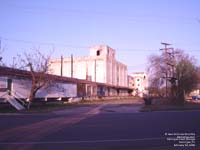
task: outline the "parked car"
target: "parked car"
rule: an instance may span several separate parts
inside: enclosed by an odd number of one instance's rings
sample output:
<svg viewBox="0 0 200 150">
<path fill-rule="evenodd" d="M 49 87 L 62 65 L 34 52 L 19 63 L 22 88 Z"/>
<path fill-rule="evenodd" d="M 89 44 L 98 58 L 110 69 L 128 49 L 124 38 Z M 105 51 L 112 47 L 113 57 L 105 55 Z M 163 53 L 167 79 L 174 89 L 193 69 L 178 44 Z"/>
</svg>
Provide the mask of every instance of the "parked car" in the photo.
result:
<svg viewBox="0 0 200 150">
<path fill-rule="evenodd" d="M 196 95 L 192 96 L 192 99 L 195 100 L 200 100 L 200 95 Z"/>
</svg>

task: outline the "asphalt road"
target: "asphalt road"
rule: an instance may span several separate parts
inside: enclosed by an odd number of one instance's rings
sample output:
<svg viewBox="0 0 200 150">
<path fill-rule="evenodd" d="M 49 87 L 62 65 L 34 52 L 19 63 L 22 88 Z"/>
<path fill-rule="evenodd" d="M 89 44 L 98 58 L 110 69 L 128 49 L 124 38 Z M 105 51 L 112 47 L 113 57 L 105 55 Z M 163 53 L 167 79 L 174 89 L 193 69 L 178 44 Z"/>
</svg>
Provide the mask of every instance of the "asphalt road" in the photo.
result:
<svg viewBox="0 0 200 150">
<path fill-rule="evenodd" d="M 71 150 L 75 149 L 82 150 L 127 150 L 155 150 L 200 149 L 199 141 L 200 129 L 200 111 L 187 111 L 155 112 L 148 112 L 142 113 L 138 112 L 140 105 L 98 104 L 99 105 L 94 105 L 67 110 L 58 111 L 54 113 L 46 114 L 14 114 L 0 115 L 0 149 L 3 150 L 56 150 Z M 180 140 L 171 141 L 170 137 L 188 137 L 189 133 L 193 139 L 183 140 L 187 142 L 195 142 L 195 145 L 180 147 L 184 145 L 176 145 Z"/>
</svg>

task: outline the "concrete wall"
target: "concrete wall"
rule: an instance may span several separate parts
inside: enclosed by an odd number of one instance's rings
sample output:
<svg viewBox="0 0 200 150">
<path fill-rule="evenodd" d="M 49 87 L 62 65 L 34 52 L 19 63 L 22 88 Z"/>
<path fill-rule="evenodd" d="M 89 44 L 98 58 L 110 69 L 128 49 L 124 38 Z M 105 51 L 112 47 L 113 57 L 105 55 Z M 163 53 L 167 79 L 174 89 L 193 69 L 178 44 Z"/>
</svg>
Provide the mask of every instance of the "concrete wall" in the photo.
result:
<svg viewBox="0 0 200 150">
<path fill-rule="evenodd" d="M 64 97 L 62 98 L 69 97 L 76 97 L 77 95 L 77 86 L 76 84 L 68 83 L 55 83 L 55 84 L 48 87 L 45 87 L 39 90 L 37 93 L 36 97 L 39 98 L 45 98 L 43 97 L 51 98 L 55 98 Z"/>
<path fill-rule="evenodd" d="M 73 72 L 73 77 L 75 78 L 88 80 L 96 82 L 104 83 L 112 85 L 121 86 L 128 86 L 127 81 L 127 66 L 119 62 L 115 59 L 115 50 L 107 46 L 102 45 L 104 46 L 95 46 L 90 49 L 90 55 L 89 57 L 85 57 L 73 58 L 73 69 L 71 69 L 71 65 L 72 63 L 71 58 L 64 58 L 63 61 L 63 76 L 71 77 L 71 72 Z M 57 75 L 61 75 L 61 59 L 52 59 L 48 62 L 50 63 L 50 67 L 51 73 Z"/>
<path fill-rule="evenodd" d="M 133 93 L 131 93 L 135 96 L 138 96 L 142 97 L 144 94 L 148 94 L 147 87 L 148 89 L 148 77 L 146 73 L 142 72 L 134 72 L 136 73 L 132 73 L 129 78 L 129 87 L 133 89 Z"/>
<path fill-rule="evenodd" d="M 12 81 L 12 91 L 16 93 L 18 98 L 28 98 L 29 96 L 29 95 L 31 88 L 31 81 L 29 80 L 19 79 L 13 78 Z"/>
<path fill-rule="evenodd" d="M 46 87 L 44 87 L 37 92 L 36 94 L 36 98 L 56 98 L 81 97 L 95 99 L 98 97 L 109 97 L 124 96 L 128 96 L 128 90 L 124 90 L 113 87 L 91 83 L 83 84 L 85 83 L 67 83 L 62 82 L 58 81 L 60 82 L 54 82 L 54 84 L 50 86 Z M 17 94 L 17 98 L 23 98 L 25 99 L 29 97 L 29 95 L 31 87 L 31 80 L 22 79 L 14 77 L 0 77 L 0 84 L 2 88 L 7 88 L 7 79 L 12 79 L 12 91 Z M 8 93 L 0 91 L 0 100 L 2 100 L 6 98 Z"/>
<path fill-rule="evenodd" d="M 7 77 L 0 77 L 0 89 L 3 89 L 1 90 L 0 91 L 0 99 L 5 99 L 7 96 L 7 91 L 3 90 L 6 89 L 7 89 Z"/>
<path fill-rule="evenodd" d="M 47 87 L 44 87 L 37 92 L 36 94 L 36 98 L 46 98 L 44 97 L 51 98 L 68 97 L 76 97 L 77 95 L 77 85 L 72 83 L 63 83 L 57 82 Z M 28 98 L 31 88 L 31 80 L 19 79 L 18 77 L 18 79 L 14 77 L 13 78 L 9 77 L 0 77 L 0 85 L 7 85 L 7 80 L 8 78 L 12 79 L 12 92 L 14 92 L 16 94 L 17 98 Z M 6 92 L 0 92 L 0 98 L 6 98 L 7 96 Z M 2 96 L 3 95 L 5 96 Z"/>
<path fill-rule="evenodd" d="M 189 95 L 190 96 L 195 96 L 200 95 L 200 88 L 198 89 L 196 89 L 192 91 Z"/>
<path fill-rule="evenodd" d="M 7 77 L 0 77 L 0 88 L 7 88 Z"/>
</svg>

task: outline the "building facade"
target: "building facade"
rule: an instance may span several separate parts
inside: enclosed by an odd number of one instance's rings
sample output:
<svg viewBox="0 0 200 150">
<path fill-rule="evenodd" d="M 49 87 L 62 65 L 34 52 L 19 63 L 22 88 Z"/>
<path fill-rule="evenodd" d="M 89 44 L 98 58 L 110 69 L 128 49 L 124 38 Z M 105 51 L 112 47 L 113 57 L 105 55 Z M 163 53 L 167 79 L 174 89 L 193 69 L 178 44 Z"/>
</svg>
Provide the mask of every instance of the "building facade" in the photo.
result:
<svg viewBox="0 0 200 150">
<path fill-rule="evenodd" d="M 57 75 L 46 74 L 45 76 L 51 80 L 51 82 L 40 89 L 38 91 L 35 96 L 35 98 L 41 99 L 42 98 L 58 99 L 57 98 L 63 99 L 79 97 L 89 98 L 91 97 L 93 98 L 115 96 L 128 96 L 131 92 L 132 90 L 130 88 L 122 86 L 118 86 L 110 85 L 103 83 L 93 82 L 91 81 L 74 78 L 57 76 Z M 31 89 L 32 84 L 32 80 L 31 73 L 28 71 L 22 70 L 6 67 L 1 67 L 0 65 L 0 101 L 6 99 L 6 98 L 9 94 L 8 89 L 13 95 L 17 94 L 17 97 L 21 99 L 27 99 L 29 96 Z"/>
<path fill-rule="evenodd" d="M 131 74 L 128 79 L 129 81 L 129 87 L 133 89 L 133 92 L 132 93 L 134 96 L 138 96 L 142 97 L 145 95 L 143 94 L 148 94 L 148 77 L 146 73 L 142 72 L 135 72 Z"/>
<path fill-rule="evenodd" d="M 190 93 L 188 96 L 200 96 L 200 84 L 198 84 L 196 88 L 191 92 Z"/>
<path fill-rule="evenodd" d="M 90 55 L 87 57 L 70 58 L 52 59 L 49 61 L 51 73 L 57 75 L 58 75 L 75 78 L 82 79 L 95 82 L 103 83 L 116 86 L 121 86 L 128 87 L 127 74 L 127 66 L 116 60 L 115 55 L 115 50 L 105 45 L 101 45 L 99 46 L 95 46 L 90 48 Z"/>
</svg>

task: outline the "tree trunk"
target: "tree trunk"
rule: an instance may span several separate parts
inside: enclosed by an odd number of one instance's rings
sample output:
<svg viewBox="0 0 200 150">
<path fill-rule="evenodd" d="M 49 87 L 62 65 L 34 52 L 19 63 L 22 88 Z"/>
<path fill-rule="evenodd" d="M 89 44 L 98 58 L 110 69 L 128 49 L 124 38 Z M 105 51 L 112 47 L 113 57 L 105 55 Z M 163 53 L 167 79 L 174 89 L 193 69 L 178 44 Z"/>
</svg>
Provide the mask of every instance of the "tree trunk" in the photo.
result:
<svg viewBox="0 0 200 150">
<path fill-rule="evenodd" d="M 36 94 L 35 90 L 36 86 L 34 79 L 32 82 L 31 90 L 29 95 L 29 99 L 28 108 L 29 109 L 31 104 L 35 97 L 35 92 Z"/>
<path fill-rule="evenodd" d="M 33 81 L 32 84 L 31 90 L 29 96 L 29 101 L 32 102 L 34 98 L 35 94 L 34 96 L 35 90 L 36 86 L 35 88 L 35 83 Z"/>
</svg>

